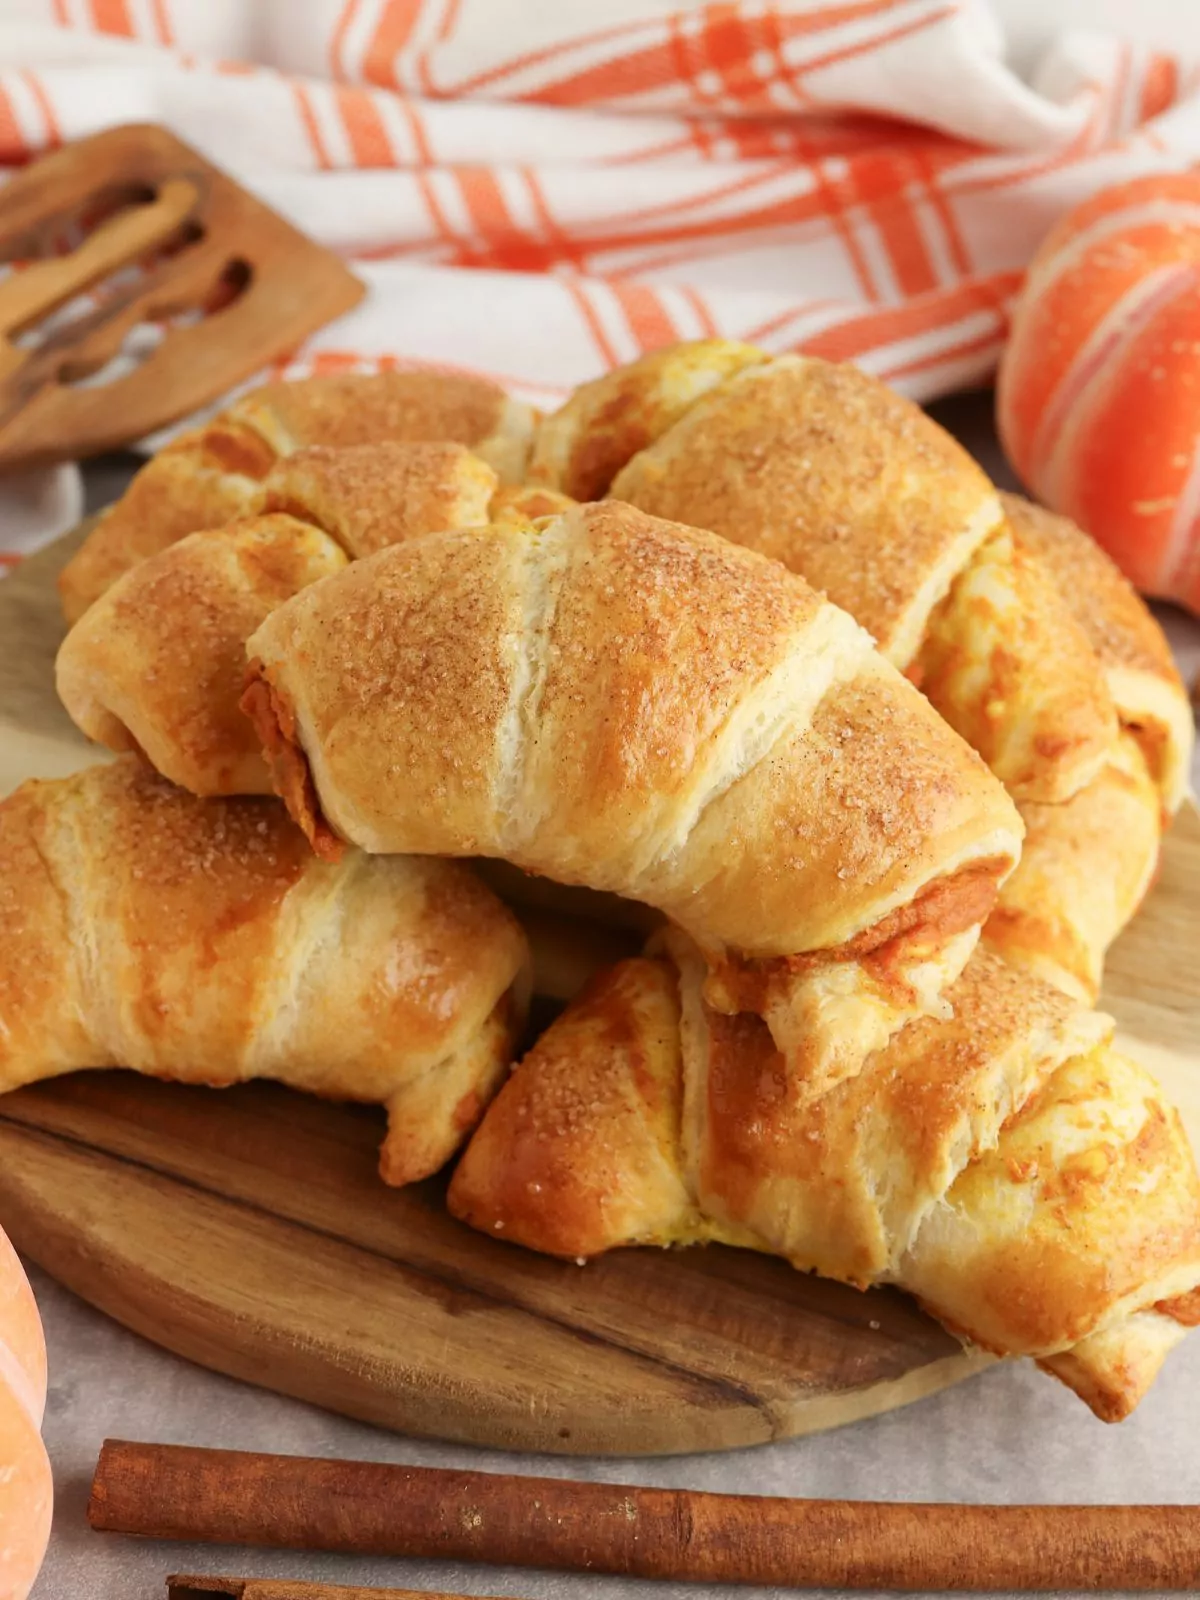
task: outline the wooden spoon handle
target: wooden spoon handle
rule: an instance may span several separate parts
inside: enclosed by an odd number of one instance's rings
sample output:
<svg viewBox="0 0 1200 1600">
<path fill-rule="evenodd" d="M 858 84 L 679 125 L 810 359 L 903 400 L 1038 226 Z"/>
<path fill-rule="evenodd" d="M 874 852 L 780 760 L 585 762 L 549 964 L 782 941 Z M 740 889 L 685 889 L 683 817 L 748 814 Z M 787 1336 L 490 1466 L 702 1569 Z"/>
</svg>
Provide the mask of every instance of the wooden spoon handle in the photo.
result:
<svg viewBox="0 0 1200 1600">
<path fill-rule="evenodd" d="M 1189 1506 L 998 1506 L 848 1502 L 756 1497 L 107 1441 L 101 1452 L 88 1509 L 92 1528 L 151 1537 L 554 1568 L 684 1581 L 907 1591 L 1182 1590 L 1200 1588 L 1200 1512 Z"/>
</svg>

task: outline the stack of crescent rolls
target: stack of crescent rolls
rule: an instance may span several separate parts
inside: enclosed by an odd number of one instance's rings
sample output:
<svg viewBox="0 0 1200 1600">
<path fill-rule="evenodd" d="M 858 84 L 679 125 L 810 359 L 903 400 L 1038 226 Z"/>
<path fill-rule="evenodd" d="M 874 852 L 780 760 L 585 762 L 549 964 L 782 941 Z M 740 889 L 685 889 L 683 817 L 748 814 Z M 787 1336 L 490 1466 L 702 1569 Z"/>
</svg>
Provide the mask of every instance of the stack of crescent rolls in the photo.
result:
<svg viewBox="0 0 1200 1600">
<path fill-rule="evenodd" d="M 1164 639 L 1140 600 L 1080 530 L 994 488 L 970 458 L 923 413 L 858 370 L 711 340 L 661 351 L 582 387 L 546 419 L 471 377 L 396 373 L 268 386 L 152 458 L 61 574 L 69 630 L 57 660 L 58 693 L 80 729 L 119 757 L 61 782 L 25 784 L 0 810 L 0 1088 L 105 1064 L 216 1085 L 258 1077 L 387 1108 L 383 1178 L 409 1183 L 461 1154 L 447 1194 L 455 1216 L 518 1245 L 578 1260 L 621 1245 L 733 1243 L 860 1287 L 899 1284 L 960 1337 L 1000 1355 L 1033 1357 L 1108 1420 L 1127 1415 L 1200 1310 L 1200 1182 L 1180 1119 L 1094 1010 L 1106 949 L 1143 899 L 1189 771 L 1192 717 Z M 568 1003 L 536 1038 L 525 1023 L 531 989 Z"/>
</svg>

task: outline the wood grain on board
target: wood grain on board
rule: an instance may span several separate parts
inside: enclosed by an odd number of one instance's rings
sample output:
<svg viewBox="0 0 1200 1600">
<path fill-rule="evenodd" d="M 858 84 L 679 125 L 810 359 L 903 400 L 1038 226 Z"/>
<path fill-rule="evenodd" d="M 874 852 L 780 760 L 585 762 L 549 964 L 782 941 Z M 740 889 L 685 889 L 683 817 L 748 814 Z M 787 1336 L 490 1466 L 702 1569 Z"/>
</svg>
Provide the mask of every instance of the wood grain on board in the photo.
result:
<svg viewBox="0 0 1200 1600">
<path fill-rule="evenodd" d="M 0 1099 L 0 1223 L 23 1251 L 81 1296 L 155 1342 L 213 1369 L 404 1432 L 507 1448 L 621 1455 L 729 1448 L 843 1424 L 927 1395 L 985 1366 L 895 1291 L 860 1292 L 794 1272 L 777 1260 L 719 1247 L 681 1252 L 623 1250 L 581 1268 L 537 1256 L 465 1229 L 446 1214 L 439 1182 L 388 1191 L 374 1174 L 381 1122 L 373 1111 L 321 1103 L 266 1084 L 215 1092 L 100 1071 L 33 1086 Z M 1189 806 L 1167 838 L 1159 885 L 1111 955 L 1104 1002 L 1118 1017 L 1125 1046 L 1163 1078 L 1200 1149 L 1196 1043 L 1200 1035 L 1200 818 Z M 62 629 L 52 582 L 77 535 L 26 561 L 0 588 L 0 793 L 28 776 L 61 775 L 97 758 L 55 701 L 50 668 Z"/>
</svg>

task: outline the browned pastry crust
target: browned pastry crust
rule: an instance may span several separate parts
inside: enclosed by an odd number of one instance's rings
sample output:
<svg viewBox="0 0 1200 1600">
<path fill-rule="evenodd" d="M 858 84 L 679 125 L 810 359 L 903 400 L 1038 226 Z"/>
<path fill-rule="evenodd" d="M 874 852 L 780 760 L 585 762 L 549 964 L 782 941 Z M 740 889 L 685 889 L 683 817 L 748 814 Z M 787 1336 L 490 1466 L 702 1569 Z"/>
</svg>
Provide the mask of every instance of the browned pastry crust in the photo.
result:
<svg viewBox="0 0 1200 1600">
<path fill-rule="evenodd" d="M 1143 1394 L 1167 1349 L 1195 1320 L 1200 1268 L 1200 1184 L 1181 1125 L 1149 1077 L 1111 1049 L 1109 1020 L 1078 1009 L 1063 995 L 979 953 L 949 992 L 955 1015 L 912 1023 L 849 1080 L 815 1102 L 803 1096 L 760 1019 L 716 1013 L 703 1004 L 703 964 L 676 938 L 670 960 L 628 960 L 602 974 L 540 1039 L 503 1088 L 460 1162 L 448 1195 L 453 1214 L 491 1235 L 564 1257 L 587 1257 L 622 1244 L 684 1244 L 717 1240 L 783 1255 L 796 1266 L 861 1286 L 890 1281 L 912 1290 L 952 1331 L 1000 1355 L 1033 1355 L 1071 1385 L 1100 1416 L 1125 1416 Z"/>
<path fill-rule="evenodd" d="M 324 530 L 353 560 L 432 530 L 486 524 L 498 482 L 496 472 L 464 445 L 449 442 L 401 443 L 391 441 L 346 447 L 308 446 L 278 461 L 264 484 L 263 510 L 288 512 Z"/>
<path fill-rule="evenodd" d="M 58 655 L 59 697 L 82 732 L 116 750 L 138 750 L 162 773 L 197 795 L 270 792 L 267 768 L 253 727 L 238 707 L 245 667 L 244 641 L 277 603 L 356 558 L 443 527 L 486 523 L 499 496 L 496 472 L 462 445 L 382 443 L 341 448 L 305 447 L 277 461 L 257 491 L 263 514 L 186 536 L 122 574 L 72 628 Z M 500 515 L 527 522 L 527 511 L 563 496 L 505 490 Z"/>
<path fill-rule="evenodd" d="M 1136 738 L 1124 731 L 1108 763 L 1090 784 L 1059 806 L 1027 804 L 1021 808 L 1026 832 L 1020 863 L 1005 883 L 984 929 L 984 941 L 1009 962 L 1053 984 L 1083 1003 L 1094 1004 L 1100 992 L 1104 959 L 1109 946 L 1138 910 L 1155 877 L 1161 846 L 1161 801 Z"/>
<path fill-rule="evenodd" d="M 257 433 L 278 456 L 285 456 L 304 446 L 318 444 L 339 447 L 385 442 L 455 442 L 468 446 L 507 482 L 521 481 L 527 459 L 534 414 L 493 382 L 467 373 L 421 370 L 342 374 L 268 384 L 237 400 L 226 415 Z"/>
<path fill-rule="evenodd" d="M 217 424 L 179 436 L 149 460 L 135 476 L 121 500 L 106 510 L 57 579 L 65 618 L 71 625 L 125 570 L 190 533 L 223 524 L 257 508 L 262 482 L 275 458 L 262 440 L 248 429 Z"/>
<path fill-rule="evenodd" d="M 570 485 L 594 438 L 614 495 L 659 515 L 702 525 L 783 561 L 852 613 L 1010 789 L 1030 826 L 1026 865 L 1009 884 L 992 928 L 998 949 L 1081 997 L 1095 993 L 1104 951 L 1136 907 L 1156 858 L 1144 779 L 1117 734 L 1135 735 L 1168 812 L 1183 799 L 1193 737 L 1191 718 L 1162 631 L 1104 554 L 1072 525 L 995 490 L 964 450 L 919 409 L 858 369 L 795 356 L 772 358 L 743 346 L 702 341 L 661 351 L 583 386 L 540 425 L 533 466 L 546 482 Z M 637 418 L 639 448 L 616 466 L 635 436 L 605 422 L 611 416 Z"/>
<path fill-rule="evenodd" d="M 269 384 L 242 397 L 207 426 L 180 437 L 145 464 L 121 500 L 107 512 L 60 575 L 59 587 L 66 619 L 72 624 L 123 572 L 187 534 L 219 525 L 247 511 L 261 509 L 261 483 L 278 460 L 312 444 L 341 447 L 387 443 L 461 443 L 489 465 L 503 481 L 519 481 L 523 476 L 536 414 L 491 382 L 463 374 L 413 371 L 334 375 Z"/>
<path fill-rule="evenodd" d="M 487 521 L 497 523 L 512 520 L 526 522 L 559 515 L 570 509 L 574 502 L 573 498 L 563 493 L 534 484 L 501 486 L 492 498 Z M 443 527 L 468 525 L 461 520 L 457 523 L 443 522 Z"/>
<path fill-rule="evenodd" d="M 382 552 L 286 602 L 249 641 L 251 679 L 270 686 L 247 701 L 299 820 L 323 841 L 325 828 L 372 851 L 497 856 L 533 873 L 642 900 L 689 926 L 712 956 L 785 957 L 821 950 L 826 958 L 791 979 L 772 1023 L 821 1057 L 840 1047 L 847 1071 L 862 1040 L 894 1027 L 901 980 L 914 1015 L 936 1004 L 937 990 L 965 961 L 989 899 L 1016 854 L 1016 815 L 997 782 L 849 620 L 780 566 L 719 539 L 606 502 L 523 528 L 443 533 Z M 972 924 L 958 934 L 926 924 L 885 986 L 842 957 L 842 947 L 937 883 L 970 868 Z"/>
<path fill-rule="evenodd" d="M 537 432 L 529 468 L 529 480 L 563 491 L 578 501 L 595 500 L 607 494 L 617 473 L 635 454 L 651 444 L 680 419 L 698 398 L 737 372 L 767 360 L 765 352 L 753 346 L 717 339 L 675 345 L 651 352 L 637 361 L 576 389 L 564 409 L 543 420 Z"/>
<path fill-rule="evenodd" d="M 712 389 L 615 477 L 611 493 L 654 513 L 703 526 L 780 560 L 834 600 L 866 627 L 885 654 L 903 668 L 914 658 L 932 607 L 948 592 L 949 583 L 1002 518 L 996 492 L 964 448 L 906 398 L 853 367 L 794 357 L 746 366 L 739 376 Z M 921 592 L 932 575 L 933 591 Z"/>
<path fill-rule="evenodd" d="M 271 793 L 270 776 L 253 726 L 238 709 L 245 662 L 244 641 L 275 606 L 310 583 L 342 568 L 347 560 L 338 545 L 313 526 L 281 513 L 238 520 L 219 530 L 192 534 L 126 573 L 97 600 L 68 634 L 55 662 L 58 696 L 83 733 L 114 750 L 137 750 L 164 776 L 199 795 Z"/>
<path fill-rule="evenodd" d="M 518 924 L 463 866 L 434 860 L 371 859 L 350 851 L 336 867 L 317 861 L 276 800 L 199 800 L 181 792 L 128 757 L 57 782 L 28 783 L 0 804 L 0 1092 L 79 1068 L 120 1065 L 163 1078 L 218 1086 L 269 1077 L 306 1092 L 385 1105 L 390 1119 L 381 1165 L 388 1182 L 407 1182 L 438 1169 L 469 1131 L 507 1069 L 521 1017 L 528 950 Z"/>
<path fill-rule="evenodd" d="M 1185 688 L 1164 633 L 1147 606 L 1105 551 L 1071 520 L 1054 514 L 1015 494 L 1001 496 L 1008 518 L 1024 544 L 1036 554 L 1090 642 L 1106 674 L 1109 688 L 1123 725 L 1136 736 L 1169 812 L 1175 812 L 1186 791 L 1194 741 L 1194 724 Z"/>
<path fill-rule="evenodd" d="M 1016 798 L 1052 802 L 1067 798 L 1097 773 L 1117 734 L 1113 706 L 1094 652 L 1052 583 L 1006 527 L 996 491 L 962 447 L 910 402 L 856 368 L 801 357 L 783 357 L 750 365 L 710 389 L 615 476 L 611 493 L 657 515 L 705 527 L 784 562 L 866 626 L 890 660 L 911 673 L 944 717 L 980 752 Z"/>
</svg>

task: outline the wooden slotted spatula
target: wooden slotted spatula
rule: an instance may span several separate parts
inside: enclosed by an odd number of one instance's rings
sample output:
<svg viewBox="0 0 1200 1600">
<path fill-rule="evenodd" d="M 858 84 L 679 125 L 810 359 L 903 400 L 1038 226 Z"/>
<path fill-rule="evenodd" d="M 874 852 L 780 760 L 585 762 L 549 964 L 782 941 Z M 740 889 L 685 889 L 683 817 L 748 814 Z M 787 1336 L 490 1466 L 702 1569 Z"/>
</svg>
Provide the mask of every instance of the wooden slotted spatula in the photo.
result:
<svg viewBox="0 0 1200 1600">
<path fill-rule="evenodd" d="M 126 125 L 74 143 L 30 165 L 0 189 L 0 262 L 19 264 L 0 283 L 0 472 L 83 456 L 126 444 L 210 402 L 359 301 L 364 287 L 335 255 L 311 241 L 172 134 L 155 125 Z M 93 385 L 85 383 L 122 352 L 132 331 L 145 323 L 166 325 L 163 337 L 134 369 Z M 73 250 L 62 248 L 91 223 Z"/>
</svg>

